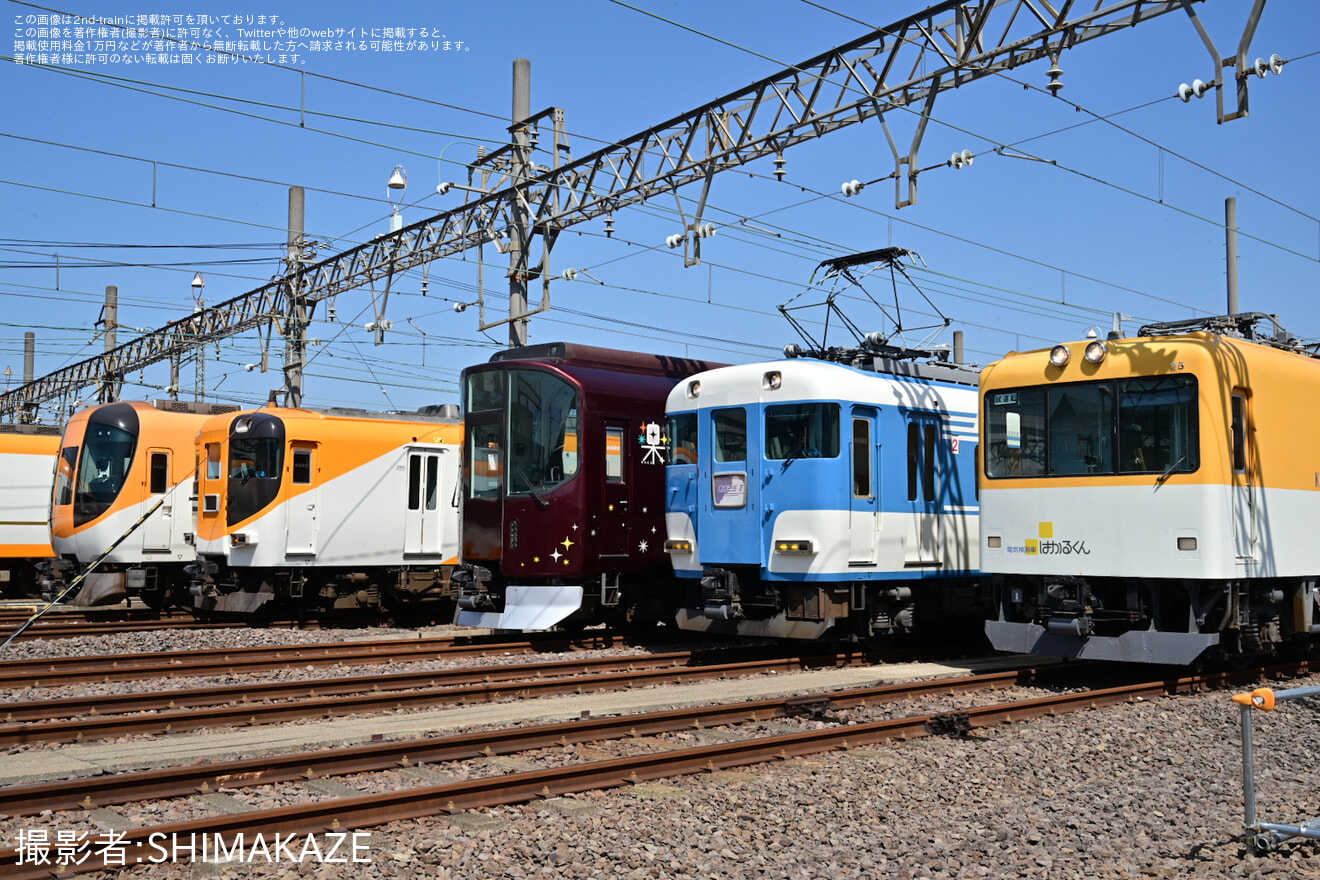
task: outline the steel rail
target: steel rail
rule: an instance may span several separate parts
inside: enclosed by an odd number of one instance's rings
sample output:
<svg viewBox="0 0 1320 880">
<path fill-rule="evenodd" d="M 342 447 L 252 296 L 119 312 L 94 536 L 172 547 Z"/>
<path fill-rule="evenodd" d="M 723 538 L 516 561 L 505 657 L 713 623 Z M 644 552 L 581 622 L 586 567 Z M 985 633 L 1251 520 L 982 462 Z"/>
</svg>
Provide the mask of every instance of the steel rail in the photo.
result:
<svg viewBox="0 0 1320 880">
<path fill-rule="evenodd" d="M 890 684 L 782 698 L 772 698 L 543 724 L 511 729 L 494 729 L 428 738 L 377 743 L 241 760 L 180 766 L 0 788 L 5 812 L 12 816 L 34 815 L 41 812 L 88 808 L 213 791 L 386 770 L 401 767 L 515 753 L 556 746 L 785 718 L 827 707 L 831 709 L 852 708 L 935 695 L 948 695 L 1000 689 L 1033 682 L 1035 670 L 1015 670 L 911 683 Z"/>
<path fill-rule="evenodd" d="M 222 815 L 127 831 L 121 838 L 129 865 L 153 857 L 152 841 L 189 839 L 189 835 L 219 836 L 230 843 L 237 834 L 309 835 L 358 829 L 478 808 L 521 803 L 586 791 L 613 788 L 670 777 L 716 771 L 927 736 L 942 728 L 939 715 L 921 715 L 888 720 L 791 733 L 533 771 L 513 773 L 373 795 L 363 795 L 238 814 Z M 1203 677 L 1167 682 L 1162 681 L 996 704 L 962 712 L 972 730 L 1166 695 L 1171 686 L 1176 692 L 1204 684 Z M 50 866 L 15 866 L 14 878 L 49 876 Z M 94 852 L 82 864 L 67 866 L 69 871 L 83 872 L 107 868 Z M 0 850 L 0 864 L 15 865 L 17 849 Z"/>
<path fill-rule="evenodd" d="M 40 742 L 72 742 L 126 735 L 173 733 L 201 728 L 257 725 L 376 712 L 529 698 L 536 696 L 608 691 L 697 680 L 790 671 L 834 665 L 858 665 L 871 662 L 860 655 L 850 654 L 829 658 L 778 658 L 682 667 L 667 665 L 662 668 L 542 679 L 523 678 L 517 681 L 415 691 L 314 698 L 292 702 L 269 704 L 247 704 L 140 715 L 86 718 L 38 723 L 0 723 L 0 745 L 8 746 Z"/>
<path fill-rule="evenodd" d="M 660 668 L 682 668 L 712 662 L 717 656 L 727 663 L 740 656 L 745 661 L 765 657 L 765 650 L 730 650 L 717 653 L 691 651 L 561 660 L 537 663 L 491 665 L 410 672 L 350 676 L 299 681 L 249 682 L 186 689 L 14 701 L 0 708 L 0 720 L 6 723 L 44 721 L 92 716 L 104 717 L 137 712 L 154 712 L 219 705 L 256 704 L 264 701 L 302 699 L 426 688 L 453 687 L 540 678 L 556 678 L 613 672 L 630 672 Z M 810 665 L 811 659 L 795 658 L 788 662 Z M 835 655 L 817 662 L 838 662 Z M 783 658 L 777 651 L 774 659 Z"/>
<path fill-rule="evenodd" d="M 304 666 L 350 665 L 463 658 L 496 651 L 507 653 L 535 653 L 571 649 L 599 649 L 626 645 L 618 636 L 526 638 L 505 642 L 496 637 L 469 636 L 324 643 L 302 646 L 262 647 L 35 659 L 0 661 L 0 689 L 92 682 L 106 682 L 162 677 L 230 674 L 282 668 L 292 663 Z"/>
</svg>

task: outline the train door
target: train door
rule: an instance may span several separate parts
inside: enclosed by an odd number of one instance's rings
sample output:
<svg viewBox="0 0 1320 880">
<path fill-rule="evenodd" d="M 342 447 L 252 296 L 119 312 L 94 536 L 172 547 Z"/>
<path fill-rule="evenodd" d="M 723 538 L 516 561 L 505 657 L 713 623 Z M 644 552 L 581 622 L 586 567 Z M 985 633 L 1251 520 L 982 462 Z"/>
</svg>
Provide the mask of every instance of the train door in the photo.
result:
<svg viewBox="0 0 1320 880">
<path fill-rule="evenodd" d="M 941 564 L 940 551 L 940 524 L 937 482 L 939 478 L 938 455 L 940 428 L 938 417 L 930 413 L 909 413 L 907 428 L 907 495 L 910 511 L 907 539 L 905 546 L 905 565 L 910 567 L 937 566 Z"/>
<path fill-rule="evenodd" d="M 442 450 L 431 448 L 409 448 L 407 452 L 407 475 L 404 547 L 404 554 L 439 554 L 442 549 L 444 501 L 450 488 L 443 485 Z"/>
<path fill-rule="evenodd" d="M 1252 477 L 1252 451 L 1249 440 L 1247 399 L 1241 393 L 1234 393 L 1231 400 L 1232 418 L 1233 512 L 1236 556 L 1240 559 L 1255 559 L 1256 553 L 1258 518 L 1255 490 Z"/>
<path fill-rule="evenodd" d="M 149 510 L 158 502 L 162 502 L 160 508 L 147 517 L 142 526 L 142 548 L 145 553 L 168 552 L 171 548 L 172 517 L 173 499 L 169 492 L 169 481 L 171 457 L 169 450 L 149 449 L 147 455 L 148 469 L 147 482 L 148 494 L 145 500 L 145 510 Z"/>
<path fill-rule="evenodd" d="M 286 554 L 293 556 L 314 556 L 317 551 L 317 529 L 319 513 L 319 490 L 314 484 L 316 444 L 294 444 L 291 450 L 290 497 L 286 505 L 287 515 Z"/>
<path fill-rule="evenodd" d="M 698 534 L 702 537 L 702 563 L 725 564 L 761 564 L 762 550 L 774 521 L 759 510 L 760 491 L 755 465 L 763 460 L 759 418 L 750 418 L 745 407 L 731 407 L 703 411 L 701 470 L 701 479 L 708 482 L 710 493 L 698 512 Z"/>
<path fill-rule="evenodd" d="M 879 469 L 878 465 L 879 447 L 875 444 L 877 412 L 873 407 L 854 407 L 852 412 L 850 449 L 851 490 L 849 565 L 870 565 L 875 563 L 876 531 L 878 523 Z"/>
<path fill-rule="evenodd" d="M 600 558 L 627 556 L 629 544 L 629 502 L 630 484 L 628 480 L 627 443 L 627 426 L 625 422 L 606 419 L 603 425 L 605 441 L 603 449 L 604 457 L 600 512 L 596 528 L 597 553 Z"/>
</svg>

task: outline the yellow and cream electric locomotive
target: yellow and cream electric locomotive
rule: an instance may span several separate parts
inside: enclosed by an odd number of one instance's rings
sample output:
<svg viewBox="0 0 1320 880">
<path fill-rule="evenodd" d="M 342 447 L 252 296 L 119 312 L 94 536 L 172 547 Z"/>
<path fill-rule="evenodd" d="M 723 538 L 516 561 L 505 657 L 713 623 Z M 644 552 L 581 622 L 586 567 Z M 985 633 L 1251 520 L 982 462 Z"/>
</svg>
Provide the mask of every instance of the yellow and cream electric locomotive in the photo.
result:
<svg viewBox="0 0 1320 880">
<path fill-rule="evenodd" d="M 987 622 L 987 634 L 996 649 L 1059 656 L 1184 665 L 1206 656 L 1268 655 L 1307 637 L 1317 624 L 1316 578 L 1320 571 L 1313 527 L 1320 515 L 1320 416 L 1320 360 L 1285 332 L 1273 316 L 1253 313 L 1143 327 L 1136 338 L 1089 339 L 1007 357 L 986 367 L 981 376 L 981 564 L 997 577 L 998 616 Z"/>
</svg>

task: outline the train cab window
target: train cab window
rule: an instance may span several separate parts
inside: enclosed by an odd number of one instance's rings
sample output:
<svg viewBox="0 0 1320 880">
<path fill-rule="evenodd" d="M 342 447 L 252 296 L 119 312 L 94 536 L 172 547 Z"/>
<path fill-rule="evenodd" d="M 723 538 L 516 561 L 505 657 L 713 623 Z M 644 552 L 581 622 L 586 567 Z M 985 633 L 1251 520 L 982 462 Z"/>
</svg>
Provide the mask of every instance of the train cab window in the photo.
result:
<svg viewBox="0 0 1320 880">
<path fill-rule="evenodd" d="M 803 458 L 836 458 L 840 452 L 840 406 L 836 403 L 772 405 L 766 408 L 765 429 L 766 458 L 776 460 Z"/>
<path fill-rule="evenodd" d="M 168 490 L 169 454 L 162 452 L 152 452 L 149 458 L 149 486 L 150 494 L 156 495 L 163 494 Z"/>
<path fill-rule="evenodd" d="M 502 409 L 503 401 L 503 372 L 493 370 L 470 374 L 467 378 L 467 412 L 477 412 Z"/>
<path fill-rule="evenodd" d="M 221 462 L 221 444 L 212 443 L 206 445 L 207 460 L 206 471 L 206 477 L 208 480 L 219 479 L 222 473 Z"/>
<path fill-rule="evenodd" d="M 282 466 L 282 440 L 277 437 L 247 437 L 235 435 L 230 442 L 229 469 L 229 479 L 241 481 L 256 479 L 278 479 Z"/>
<path fill-rule="evenodd" d="M 1113 472 L 1113 418 L 1114 404 L 1113 389 L 1110 384 L 1087 383 L 1051 387 L 1048 396 L 1048 474 L 1072 475 Z"/>
<path fill-rule="evenodd" d="M 107 509 L 122 489 L 132 463 L 135 451 L 136 437 L 128 432 L 116 426 L 101 424 L 90 424 L 86 434 L 78 470 L 76 500 Z"/>
<path fill-rule="evenodd" d="M 742 408 L 715 410 L 713 414 L 714 434 L 714 457 L 716 462 L 744 462 L 747 457 L 747 443 L 746 410 Z"/>
<path fill-rule="evenodd" d="M 1234 471 L 1240 473 L 1246 471 L 1246 402 L 1243 396 L 1235 394 L 1232 397 L 1232 443 L 1233 467 Z"/>
<path fill-rule="evenodd" d="M 291 482 L 296 485 L 306 485 L 312 483 L 312 451 L 307 449 L 294 449 L 293 454 Z"/>
<path fill-rule="evenodd" d="M 578 472 L 577 443 L 579 400 L 577 388 L 559 376 L 536 370 L 509 370 L 508 375 L 509 388 L 507 489 L 510 494 L 528 493 L 535 494 L 552 490 Z"/>
<path fill-rule="evenodd" d="M 1187 472 L 1195 470 L 1199 463 L 1199 444 L 1196 431 L 1196 385 L 1194 376 L 1154 376 L 1118 382 L 1119 394 L 1119 471 L 1160 473 Z"/>
<path fill-rule="evenodd" d="M 1193 375 L 1143 377 L 1107 382 L 1072 383 L 1045 387 L 993 390 L 985 392 L 984 475 L 990 479 L 1047 474 L 1061 476 L 1191 472 L 1199 467 L 1197 384 Z M 1234 402 L 1235 432 L 1238 421 L 1237 398 Z"/>
<path fill-rule="evenodd" d="M 696 413 L 688 412 L 669 415 L 668 423 L 669 463 L 674 465 L 687 464 L 696 464 L 698 460 L 698 421 Z"/>
<path fill-rule="evenodd" d="M 73 498 L 74 476 L 79 448 L 75 446 L 64 448 L 57 463 L 55 492 L 56 504 L 61 506 L 72 504 Z"/>
<path fill-rule="evenodd" d="M 851 445 L 853 498 L 871 498 L 874 494 L 873 485 L 871 446 L 871 422 L 867 419 L 853 419 L 852 441 Z"/>
</svg>

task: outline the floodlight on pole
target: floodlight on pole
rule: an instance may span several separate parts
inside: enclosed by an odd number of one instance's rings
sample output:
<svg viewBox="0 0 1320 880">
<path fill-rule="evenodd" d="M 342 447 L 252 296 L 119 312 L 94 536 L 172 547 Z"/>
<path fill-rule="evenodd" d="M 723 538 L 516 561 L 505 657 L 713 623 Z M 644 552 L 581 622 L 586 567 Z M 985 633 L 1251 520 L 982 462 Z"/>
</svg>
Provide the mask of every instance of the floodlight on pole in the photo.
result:
<svg viewBox="0 0 1320 880">
<path fill-rule="evenodd" d="M 402 229 L 403 219 L 399 212 L 407 187 L 407 173 L 403 166 L 396 164 L 389 178 L 387 185 L 387 198 L 392 208 L 392 212 L 390 220 L 390 232 L 396 232 Z M 398 203 L 394 202 L 397 193 Z"/>
</svg>

